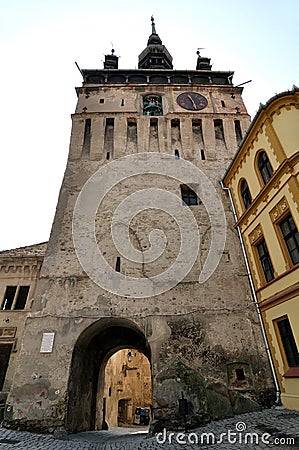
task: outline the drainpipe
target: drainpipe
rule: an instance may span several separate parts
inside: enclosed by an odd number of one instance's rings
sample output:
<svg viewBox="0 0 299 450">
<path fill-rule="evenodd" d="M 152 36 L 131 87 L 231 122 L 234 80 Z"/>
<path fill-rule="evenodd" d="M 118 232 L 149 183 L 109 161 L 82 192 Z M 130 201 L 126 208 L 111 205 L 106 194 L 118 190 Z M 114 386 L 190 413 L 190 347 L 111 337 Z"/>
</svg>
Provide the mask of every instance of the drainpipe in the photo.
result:
<svg viewBox="0 0 299 450">
<path fill-rule="evenodd" d="M 280 390 L 276 373 L 266 334 L 265 329 L 256 294 L 252 276 L 243 239 L 240 228 L 238 225 L 236 227 L 241 245 L 248 277 L 253 298 L 261 328 L 263 338 L 271 370 L 274 381 L 276 392 L 276 399 L 275 403 L 278 405 L 281 405 L 280 394 Z M 228 192 L 229 197 L 235 221 L 237 223 L 238 219 L 230 188 L 224 186 L 222 179 L 220 182 L 222 189 Z"/>
</svg>

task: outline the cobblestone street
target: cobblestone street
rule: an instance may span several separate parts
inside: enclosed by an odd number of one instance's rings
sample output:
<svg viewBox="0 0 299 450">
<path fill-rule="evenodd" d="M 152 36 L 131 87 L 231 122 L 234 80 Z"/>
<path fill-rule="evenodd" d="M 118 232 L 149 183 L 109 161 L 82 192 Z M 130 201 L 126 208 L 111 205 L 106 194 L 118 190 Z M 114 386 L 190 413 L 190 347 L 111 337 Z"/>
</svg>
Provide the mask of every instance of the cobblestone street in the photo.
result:
<svg viewBox="0 0 299 450">
<path fill-rule="evenodd" d="M 284 409 L 274 408 L 260 412 L 248 413 L 228 419 L 213 422 L 203 427 L 198 428 L 187 433 L 176 432 L 172 434 L 167 429 L 167 434 L 164 432 L 155 437 L 148 438 L 145 428 L 117 428 L 106 431 L 96 431 L 69 435 L 67 440 L 56 439 L 51 435 L 46 435 L 10 430 L 0 427 L 0 449 L 33 450 L 100 450 L 125 450 L 184 449 L 218 449 L 233 450 L 265 448 L 288 450 L 293 449 L 299 449 L 299 411 L 291 411 Z"/>
</svg>

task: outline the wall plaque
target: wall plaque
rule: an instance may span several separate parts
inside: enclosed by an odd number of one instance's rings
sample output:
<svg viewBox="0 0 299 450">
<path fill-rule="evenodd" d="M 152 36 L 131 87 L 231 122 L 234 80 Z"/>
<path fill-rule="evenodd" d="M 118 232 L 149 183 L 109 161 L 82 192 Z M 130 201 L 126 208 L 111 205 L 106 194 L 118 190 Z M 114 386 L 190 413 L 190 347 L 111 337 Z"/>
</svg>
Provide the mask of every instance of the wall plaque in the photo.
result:
<svg viewBox="0 0 299 450">
<path fill-rule="evenodd" d="M 40 353 L 50 353 L 52 352 L 55 334 L 54 332 L 49 333 L 49 332 L 47 333 L 43 333 L 42 341 L 40 351 Z"/>
</svg>

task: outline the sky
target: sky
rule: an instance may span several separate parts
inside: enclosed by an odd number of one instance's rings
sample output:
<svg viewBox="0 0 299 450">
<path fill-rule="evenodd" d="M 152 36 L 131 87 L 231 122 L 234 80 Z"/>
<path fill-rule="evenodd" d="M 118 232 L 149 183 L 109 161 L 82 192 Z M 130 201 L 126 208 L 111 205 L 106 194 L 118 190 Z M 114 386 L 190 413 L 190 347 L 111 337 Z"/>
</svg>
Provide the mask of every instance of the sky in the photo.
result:
<svg viewBox="0 0 299 450">
<path fill-rule="evenodd" d="M 298 0 L 215 0 L 211 1 L 195 0 L 110 1 L 96 0 L 0 0 L 0 82 L 1 88 L 0 133 L 0 212 L 0 250 L 35 244 L 49 239 L 58 197 L 67 159 L 71 129 L 71 114 L 75 111 L 76 99 L 75 86 L 82 86 L 82 77 L 75 64 L 76 60 L 81 69 L 102 69 L 104 56 L 114 47 L 119 58 L 120 69 L 137 68 L 138 56 L 145 47 L 151 31 L 150 16 L 154 14 L 157 32 L 172 56 L 175 69 L 195 69 L 197 48 L 203 48 L 200 55 L 211 57 L 212 70 L 234 70 L 234 85 L 253 80 L 244 86 L 243 98 L 249 113 L 253 118 L 260 105 L 277 93 L 291 89 L 294 84 L 299 86 L 299 61 L 298 54 L 299 32 L 298 22 L 299 4 Z"/>
</svg>

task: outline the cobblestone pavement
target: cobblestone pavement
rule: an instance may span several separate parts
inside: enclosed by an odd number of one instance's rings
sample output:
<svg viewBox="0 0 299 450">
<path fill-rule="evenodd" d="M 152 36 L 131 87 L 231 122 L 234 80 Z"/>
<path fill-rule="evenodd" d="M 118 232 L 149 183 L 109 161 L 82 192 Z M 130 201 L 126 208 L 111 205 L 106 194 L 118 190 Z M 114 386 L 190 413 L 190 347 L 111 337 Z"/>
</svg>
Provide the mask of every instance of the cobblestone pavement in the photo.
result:
<svg viewBox="0 0 299 450">
<path fill-rule="evenodd" d="M 155 437 L 148 437 L 145 429 L 135 428 L 118 428 L 107 431 L 95 431 L 70 435 L 67 440 L 54 439 L 53 435 L 46 435 L 10 430 L 0 427 L 0 450 L 14 449 L 19 450 L 153 450 L 161 449 L 174 450 L 182 449 L 225 450 L 264 449 L 273 449 L 288 450 L 299 449 L 299 411 L 291 411 L 281 408 L 275 408 L 267 410 L 239 415 L 229 419 L 214 421 L 209 424 L 186 433 L 176 432 L 172 434 L 167 429 L 167 433 L 163 432 Z"/>
</svg>

